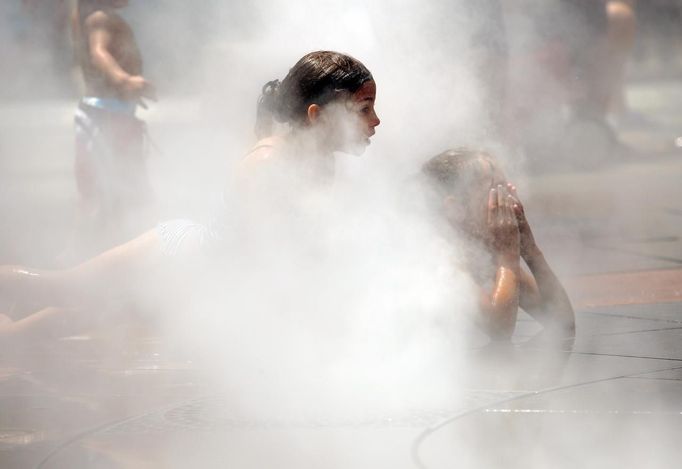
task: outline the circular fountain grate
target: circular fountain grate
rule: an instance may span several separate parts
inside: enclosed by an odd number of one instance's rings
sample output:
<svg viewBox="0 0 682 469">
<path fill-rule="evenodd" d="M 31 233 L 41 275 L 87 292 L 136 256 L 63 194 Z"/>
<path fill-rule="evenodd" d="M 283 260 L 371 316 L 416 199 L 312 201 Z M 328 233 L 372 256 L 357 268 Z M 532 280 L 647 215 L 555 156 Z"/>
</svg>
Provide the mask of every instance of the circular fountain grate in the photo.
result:
<svg viewBox="0 0 682 469">
<path fill-rule="evenodd" d="M 383 414 L 365 415 L 345 418 L 335 417 L 300 418 L 289 416 L 270 415 L 266 418 L 257 418 L 241 415 L 235 407 L 234 401 L 227 396 L 216 396 L 199 398 L 163 411 L 148 414 L 107 427 L 102 433 L 132 433 L 139 434 L 195 431 L 218 432 L 240 429 L 345 428 L 360 427 L 364 428 L 409 427 L 422 428 L 430 426 L 470 408 L 478 407 L 517 395 L 520 392 L 471 391 L 465 395 L 459 405 L 444 409 L 422 409 L 406 410 L 398 414 L 391 415 Z"/>
</svg>

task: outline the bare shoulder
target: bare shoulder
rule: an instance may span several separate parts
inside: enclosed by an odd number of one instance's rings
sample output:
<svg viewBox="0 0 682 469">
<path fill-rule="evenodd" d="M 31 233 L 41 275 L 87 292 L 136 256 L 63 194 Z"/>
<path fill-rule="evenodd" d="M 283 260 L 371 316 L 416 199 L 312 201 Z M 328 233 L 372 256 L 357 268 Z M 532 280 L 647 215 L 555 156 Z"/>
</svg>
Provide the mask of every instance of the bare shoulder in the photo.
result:
<svg viewBox="0 0 682 469">
<path fill-rule="evenodd" d="M 86 14 L 86 15 L 83 19 L 83 23 L 86 28 L 94 29 L 111 26 L 112 20 L 109 13 L 103 10 L 96 10 Z"/>
<path fill-rule="evenodd" d="M 244 160 L 262 161 L 271 158 L 275 149 L 281 145 L 281 137 L 268 137 L 258 141 L 245 155 Z"/>
<path fill-rule="evenodd" d="M 238 179 L 243 182 L 250 180 L 257 174 L 261 173 L 264 168 L 269 166 L 269 164 L 277 159 L 278 150 L 282 145 L 282 137 L 270 137 L 259 140 L 245 155 L 241 161 L 237 164 L 237 171 Z"/>
<path fill-rule="evenodd" d="M 114 12 L 102 9 L 98 9 L 87 14 L 83 19 L 83 25 L 86 30 L 112 30 L 118 28 L 123 21 L 121 17 Z"/>
<path fill-rule="evenodd" d="M 241 161 L 241 165 L 246 168 L 259 166 L 272 159 L 276 152 L 277 148 L 281 146 L 281 137 L 269 137 L 260 140 L 249 150 Z"/>
</svg>

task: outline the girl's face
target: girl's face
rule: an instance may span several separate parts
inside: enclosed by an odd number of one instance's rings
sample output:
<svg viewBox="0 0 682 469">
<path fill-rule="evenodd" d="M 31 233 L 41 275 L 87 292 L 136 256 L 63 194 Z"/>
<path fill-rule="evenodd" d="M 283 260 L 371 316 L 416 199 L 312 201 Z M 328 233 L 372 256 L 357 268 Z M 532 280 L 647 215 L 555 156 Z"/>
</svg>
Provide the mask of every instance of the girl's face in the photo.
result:
<svg viewBox="0 0 682 469">
<path fill-rule="evenodd" d="M 374 107 L 376 95 L 376 85 L 374 81 L 367 81 L 345 101 L 337 103 L 331 103 L 324 108 L 328 118 L 324 120 L 328 130 L 327 135 L 331 149 L 358 155 L 362 154 L 370 143 L 370 139 L 375 133 L 375 129 L 380 123 Z"/>
</svg>

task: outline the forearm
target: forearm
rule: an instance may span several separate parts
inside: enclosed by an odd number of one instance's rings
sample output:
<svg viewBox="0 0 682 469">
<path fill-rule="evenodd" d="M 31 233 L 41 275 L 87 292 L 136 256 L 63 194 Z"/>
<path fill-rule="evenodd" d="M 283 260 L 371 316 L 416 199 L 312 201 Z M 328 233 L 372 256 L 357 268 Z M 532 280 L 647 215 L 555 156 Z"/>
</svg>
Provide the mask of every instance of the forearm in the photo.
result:
<svg viewBox="0 0 682 469">
<path fill-rule="evenodd" d="M 518 257 L 514 258 L 510 256 L 503 256 L 498 262 L 496 271 L 495 282 L 490 297 L 490 301 L 487 321 L 489 332 L 494 339 L 510 338 L 514 330 L 518 312 L 519 302 L 519 261 Z"/>
<path fill-rule="evenodd" d="M 539 248 L 535 247 L 525 254 L 524 258 L 537 284 L 540 301 L 538 308 L 542 310 L 544 315 L 553 323 L 551 324 L 571 331 L 575 331 L 575 318 L 573 309 L 569 298 L 563 286 L 547 262 L 543 254 Z"/>
<path fill-rule="evenodd" d="M 104 76 L 110 84 L 117 88 L 121 88 L 125 85 L 132 75 L 128 73 L 122 68 L 111 54 L 103 47 L 101 46 L 94 49 L 91 54 L 91 62 Z"/>
</svg>

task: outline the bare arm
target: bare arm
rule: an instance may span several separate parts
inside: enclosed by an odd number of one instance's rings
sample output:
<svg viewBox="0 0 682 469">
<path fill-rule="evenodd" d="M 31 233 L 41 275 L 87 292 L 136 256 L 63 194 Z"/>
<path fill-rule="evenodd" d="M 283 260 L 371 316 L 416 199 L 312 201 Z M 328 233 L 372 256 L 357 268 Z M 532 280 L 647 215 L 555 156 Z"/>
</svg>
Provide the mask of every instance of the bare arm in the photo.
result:
<svg viewBox="0 0 682 469">
<path fill-rule="evenodd" d="M 502 186 L 490 190 L 488 205 L 488 226 L 490 231 L 493 250 L 497 267 L 493 287 L 490 292 L 483 292 L 480 299 L 480 304 L 483 315 L 483 326 L 487 333 L 494 339 L 508 339 L 514 331 L 518 312 L 520 291 L 519 276 L 520 272 L 519 239 L 519 233 L 516 219 L 513 212 L 512 201 Z"/>
<path fill-rule="evenodd" d="M 541 251 L 537 250 L 523 257 L 526 262 L 532 274 L 525 273 L 522 279 L 522 285 L 520 303 L 522 308 L 546 327 L 558 331 L 567 336 L 572 336 L 575 332 L 575 316 L 570 300 L 563 286 L 545 259 Z"/>
<path fill-rule="evenodd" d="M 530 269 L 530 273 L 522 272 L 520 306 L 532 316 L 548 328 L 559 331 L 563 335 L 575 335 L 575 315 L 569 298 L 562 284 L 551 268 L 537 244 L 525 215 L 523 206 L 519 200 L 514 187 L 510 185 L 510 190 L 516 199 L 515 210 L 519 226 L 521 255 Z"/>
<path fill-rule="evenodd" d="M 514 331 L 519 304 L 519 288 L 518 259 L 515 263 L 507 261 L 499 262 L 496 272 L 494 285 L 491 291 L 482 290 L 479 303 L 482 313 L 481 327 L 494 339 L 508 339 Z"/>
</svg>

